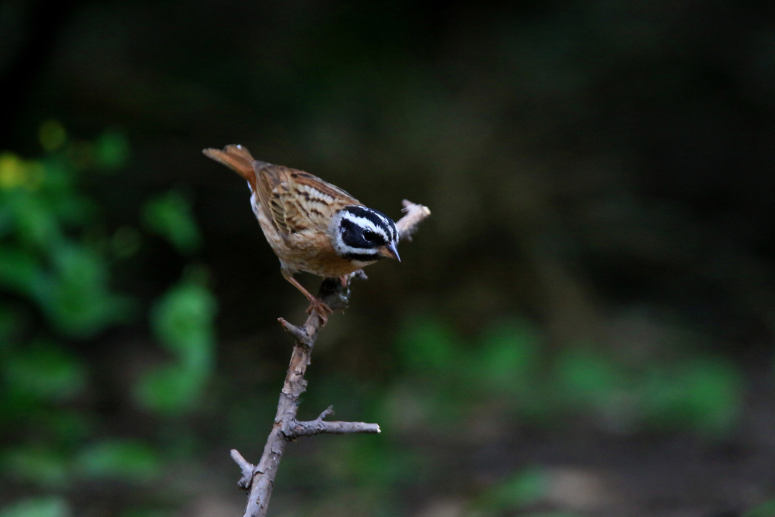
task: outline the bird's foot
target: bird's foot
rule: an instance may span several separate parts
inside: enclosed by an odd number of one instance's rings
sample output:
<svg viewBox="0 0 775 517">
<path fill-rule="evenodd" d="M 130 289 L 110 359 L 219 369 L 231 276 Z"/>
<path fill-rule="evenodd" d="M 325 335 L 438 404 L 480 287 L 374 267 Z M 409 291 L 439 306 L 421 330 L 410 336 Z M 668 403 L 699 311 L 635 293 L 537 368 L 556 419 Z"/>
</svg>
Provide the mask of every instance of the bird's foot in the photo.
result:
<svg viewBox="0 0 775 517">
<path fill-rule="evenodd" d="M 324 302 L 319 298 L 313 298 L 306 312 L 310 314 L 314 313 L 320 318 L 322 325 L 326 325 L 329 315 L 333 314 L 333 310 Z"/>
</svg>

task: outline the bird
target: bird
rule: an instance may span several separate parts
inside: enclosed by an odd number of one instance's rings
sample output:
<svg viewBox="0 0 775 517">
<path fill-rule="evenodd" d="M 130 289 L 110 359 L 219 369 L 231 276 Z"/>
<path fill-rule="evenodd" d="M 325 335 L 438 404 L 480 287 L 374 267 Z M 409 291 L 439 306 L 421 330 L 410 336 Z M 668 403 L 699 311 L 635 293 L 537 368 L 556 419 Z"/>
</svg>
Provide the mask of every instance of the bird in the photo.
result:
<svg viewBox="0 0 775 517">
<path fill-rule="evenodd" d="M 314 296 L 294 278 L 295 273 L 304 272 L 326 278 L 339 278 L 344 286 L 349 274 L 385 258 L 401 261 L 398 251 L 399 234 L 394 221 L 384 213 L 366 206 L 344 190 L 307 172 L 254 159 L 250 152 L 241 145 L 227 145 L 222 149 L 210 148 L 202 149 L 205 156 L 230 168 L 246 180 L 251 193 L 250 200 L 251 206 L 267 241 L 279 260 L 282 276 L 310 301 L 308 312 L 315 311 L 324 325 L 332 311 L 325 302 Z"/>
</svg>

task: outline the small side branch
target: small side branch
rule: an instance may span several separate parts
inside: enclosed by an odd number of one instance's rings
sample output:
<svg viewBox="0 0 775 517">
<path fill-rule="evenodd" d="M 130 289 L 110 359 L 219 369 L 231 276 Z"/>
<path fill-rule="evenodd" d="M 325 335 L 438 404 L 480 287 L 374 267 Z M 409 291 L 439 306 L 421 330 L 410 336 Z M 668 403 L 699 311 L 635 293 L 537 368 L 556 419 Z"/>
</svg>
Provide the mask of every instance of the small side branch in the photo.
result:
<svg viewBox="0 0 775 517">
<path fill-rule="evenodd" d="M 432 213 L 427 206 L 417 204 L 405 199 L 402 202 L 404 215 L 396 224 L 401 239 L 411 241 L 414 233 L 417 229 L 420 223 Z"/>
<path fill-rule="evenodd" d="M 242 475 L 237 485 L 249 491 L 244 517 L 266 517 L 276 474 L 287 444 L 295 438 L 320 434 L 381 433 L 380 427 L 376 423 L 332 421 L 324 420 L 333 413 L 332 407 L 327 408 L 315 420 L 301 421 L 296 419 L 300 398 L 307 386 L 305 375 L 311 360 L 311 353 L 324 321 L 312 310 L 302 326 L 294 325 L 282 318 L 277 318 L 280 325 L 295 340 L 287 373 L 279 396 L 277 410 L 272 429 L 268 437 L 259 463 L 255 466 L 249 462 L 236 450 L 231 450 L 231 457 L 238 465 Z M 349 282 L 355 278 L 366 278 L 361 270 L 350 275 L 345 285 L 338 279 L 325 279 L 317 296 L 328 306 L 335 310 L 345 307 L 349 297 Z M 403 200 L 403 217 L 395 223 L 402 239 L 410 240 L 418 224 L 431 214 L 427 207 Z"/>
<path fill-rule="evenodd" d="M 231 458 L 237 463 L 241 470 L 242 476 L 238 482 L 238 485 L 242 488 L 248 488 L 251 484 L 255 466 L 247 461 L 235 448 L 230 451 Z"/>
<path fill-rule="evenodd" d="M 314 342 L 306 332 L 305 330 L 294 325 L 290 323 L 282 317 L 278 317 L 277 320 L 281 325 L 283 329 L 293 336 L 296 342 L 304 346 L 310 347 Z"/>
<path fill-rule="evenodd" d="M 296 420 L 290 423 L 284 431 L 284 435 L 290 440 L 300 437 L 327 433 L 332 434 L 366 433 L 377 434 L 381 432 L 379 425 L 375 423 L 336 421 L 327 421 L 324 419 L 333 414 L 333 407 L 330 406 L 315 419 L 308 421 L 300 421 Z"/>
<path fill-rule="evenodd" d="M 377 434 L 382 433 L 379 424 L 373 423 L 358 422 L 338 421 L 322 421 L 315 420 L 311 421 L 297 421 L 293 427 L 289 438 L 293 439 L 298 437 L 309 436 L 326 433 L 331 434 L 349 434 L 354 433 Z"/>
</svg>

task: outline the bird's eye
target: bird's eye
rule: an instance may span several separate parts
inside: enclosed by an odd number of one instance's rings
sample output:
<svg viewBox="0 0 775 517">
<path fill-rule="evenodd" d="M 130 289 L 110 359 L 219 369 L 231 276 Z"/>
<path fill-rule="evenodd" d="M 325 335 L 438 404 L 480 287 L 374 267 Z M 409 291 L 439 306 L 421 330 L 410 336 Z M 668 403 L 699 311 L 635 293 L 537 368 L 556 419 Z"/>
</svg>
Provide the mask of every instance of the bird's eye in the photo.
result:
<svg viewBox="0 0 775 517">
<path fill-rule="evenodd" d="M 380 237 L 377 233 L 370 230 L 365 230 L 363 234 L 364 238 L 368 241 L 373 242 L 377 241 L 381 238 Z"/>
</svg>

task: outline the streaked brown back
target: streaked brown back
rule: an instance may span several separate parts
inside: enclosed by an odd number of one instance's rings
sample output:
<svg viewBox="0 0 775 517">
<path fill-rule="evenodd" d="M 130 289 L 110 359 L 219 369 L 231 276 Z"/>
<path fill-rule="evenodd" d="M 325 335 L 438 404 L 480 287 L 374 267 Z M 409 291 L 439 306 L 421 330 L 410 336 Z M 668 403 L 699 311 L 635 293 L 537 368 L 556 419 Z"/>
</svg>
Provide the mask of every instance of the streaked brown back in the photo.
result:
<svg viewBox="0 0 775 517">
<path fill-rule="evenodd" d="M 361 205 L 359 201 L 343 190 L 307 172 L 254 159 L 248 150 L 240 145 L 227 145 L 221 150 L 210 148 L 202 150 L 206 156 L 232 169 L 250 183 L 252 191 L 256 193 L 261 208 L 284 239 L 305 230 L 326 231 L 334 214 L 346 206 Z"/>
<path fill-rule="evenodd" d="M 335 213 L 346 206 L 362 204 L 345 191 L 307 172 L 264 162 L 254 161 L 257 181 L 257 192 L 261 203 L 268 208 L 269 215 L 280 232 L 288 235 L 311 229 L 326 232 L 331 219 Z"/>
</svg>

